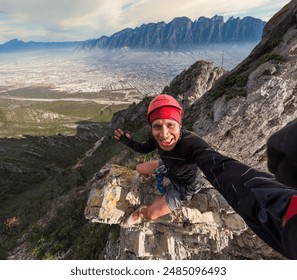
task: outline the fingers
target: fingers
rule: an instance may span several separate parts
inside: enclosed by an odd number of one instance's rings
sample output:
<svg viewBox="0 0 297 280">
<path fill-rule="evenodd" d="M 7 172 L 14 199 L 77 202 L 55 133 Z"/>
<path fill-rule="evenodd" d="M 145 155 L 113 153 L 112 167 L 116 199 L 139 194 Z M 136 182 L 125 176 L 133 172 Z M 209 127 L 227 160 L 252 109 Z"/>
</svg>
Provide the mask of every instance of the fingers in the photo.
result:
<svg viewBox="0 0 297 280">
<path fill-rule="evenodd" d="M 126 135 L 126 137 L 131 138 L 130 134 L 128 133 L 125 134 L 123 130 L 119 128 L 115 130 L 114 133 L 114 138 L 118 140 L 119 140 L 121 136 Z"/>
<path fill-rule="evenodd" d="M 114 133 L 114 138 L 117 140 L 119 140 L 122 135 L 124 135 L 124 133 L 120 128 L 114 131 L 115 135 Z"/>
<path fill-rule="evenodd" d="M 140 218 L 142 219 L 147 217 L 148 213 L 148 208 L 147 206 L 143 206 L 138 209 L 132 214 L 133 220 L 136 220 Z"/>
<path fill-rule="evenodd" d="M 133 220 L 135 220 L 139 219 L 140 215 L 140 213 L 138 212 L 134 213 L 132 215 Z"/>
<path fill-rule="evenodd" d="M 134 213 L 133 212 L 132 217 L 133 221 L 135 221 L 139 219 L 143 219 L 144 217 L 144 215 L 142 213 L 138 212 Z"/>
</svg>

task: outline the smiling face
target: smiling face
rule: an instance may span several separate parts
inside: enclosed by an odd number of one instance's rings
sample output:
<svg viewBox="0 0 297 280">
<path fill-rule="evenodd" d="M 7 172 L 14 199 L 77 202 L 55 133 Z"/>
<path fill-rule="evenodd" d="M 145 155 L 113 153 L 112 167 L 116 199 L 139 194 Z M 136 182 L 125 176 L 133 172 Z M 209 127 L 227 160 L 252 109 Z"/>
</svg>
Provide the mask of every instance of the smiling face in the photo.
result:
<svg viewBox="0 0 297 280">
<path fill-rule="evenodd" d="M 181 133 L 181 126 L 177 121 L 170 119 L 157 119 L 152 122 L 151 129 L 152 127 L 152 133 L 154 137 L 157 141 L 159 145 L 162 150 L 169 151 L 173 149 L 177 143 L 180 137 Z"/>
</svg>

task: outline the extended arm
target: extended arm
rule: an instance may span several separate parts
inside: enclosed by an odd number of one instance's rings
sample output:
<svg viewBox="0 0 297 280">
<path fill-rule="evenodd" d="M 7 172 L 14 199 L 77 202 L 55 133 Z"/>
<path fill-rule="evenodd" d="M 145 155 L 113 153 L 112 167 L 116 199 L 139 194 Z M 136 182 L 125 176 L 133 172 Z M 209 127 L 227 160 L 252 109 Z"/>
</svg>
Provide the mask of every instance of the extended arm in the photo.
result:
<svg viewBox="0 0 297 280">
<path fill-rule="evenodd" d="M 193 147 L 193 156 L 198 166 L 204 173 L 209 182 L 219 191 L 233 208 L 245 221 L 250 228 L 262 239 L 269 245 L 276 250 L 286 256 L 292 257 L 284 248 L 282 242 L 282 220 L 292 195 L 297 195 L 297 190 L 284 185 L 276 181 L 272 175 L 252 168 L 234 159 L 227 157 L 212 149 L 206 142 L 201 139 Z"/>
</svg>

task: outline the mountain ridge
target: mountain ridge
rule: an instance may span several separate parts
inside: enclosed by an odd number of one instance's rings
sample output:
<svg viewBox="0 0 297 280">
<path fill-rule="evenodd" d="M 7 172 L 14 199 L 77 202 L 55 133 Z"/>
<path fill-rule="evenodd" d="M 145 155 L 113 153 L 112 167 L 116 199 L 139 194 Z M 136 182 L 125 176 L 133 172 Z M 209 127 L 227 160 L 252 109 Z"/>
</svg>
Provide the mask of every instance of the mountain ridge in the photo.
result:
<svg viewBox="0 0 297 280">
<path fill-rule="evenodd" d="M 31 41 L 25 42 L 21 40 L 17 39 L 13 39 L 1 45 L 0 46 L 0 52 L 13 52 L 22 51 L 43 50 L 53 49 L 70 48 L 74 48 L 80 45 L 82 43 L 78 41 L 57 42 L 41 42 Z"/>
<path fill-rule="evenodd" d="M 97 39 L 91 39 L 83 41 L 45 42 L 30 41 L 26 42 L 18 39 L 13 39 L 0 45 L 0 52 L 9 52 L 66 48 L 72 48 L 78 50 L 90 50 L 94 48 L 100 48 L 115 49 L 127 47 L 133 49 L 171 49 L 188 48 L 212 44 L 237 43 L 257 42 L 260 41 L 265 22 L 259 19 L 249 16 L 243 18 L 243 19 L 231 17 L 225 22 L 223 16 L 214 15 L 211 19 L 203 16 L 193 21 L 189 18 L 184 16 L 174 18 L 171 22 L 167 23 L 163 21 L 155 23 L 145 23 L 135 28 L 126 28 L 116 32 L 110 36 L 104 35 Z"/>
<path fill-rule="evenodd" d="M 156 23 L 143 24 L 139 27 L 133 28 L 126 28 L 109 36 L 103 36 L 98 39 L 88 40 L 79 47 L 83 49 L 103 48 L 114 49 L 127 47 L 134 49 L 140 48 L 159 49 L 174 49 L 194 47 L 211 44 L 237 43 L 256 42 L 260 41 L 265 23 L 264 21 L 249 16 L 242 19 L 231 17 L 225 22 L 223 16 L 215 15 L 213 18 L 201 17 L 194 21 L 187 17 L 177 17 L 167 24 L 163 21 Z"/>
</svg>

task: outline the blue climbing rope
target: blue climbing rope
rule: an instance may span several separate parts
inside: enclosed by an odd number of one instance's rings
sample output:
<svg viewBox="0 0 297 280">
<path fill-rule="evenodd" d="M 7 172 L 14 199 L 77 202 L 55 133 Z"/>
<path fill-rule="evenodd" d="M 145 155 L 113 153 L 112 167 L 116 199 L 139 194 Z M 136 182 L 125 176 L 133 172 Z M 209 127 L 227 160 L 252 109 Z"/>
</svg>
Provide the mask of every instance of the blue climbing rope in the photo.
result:
<svg viewBox="0 0 297 280">
<path fill-rule="evenodd" d="M 163 195 L 167 192 L 166 191 L 163 185 L 164 175 L 167 171 L 167 167 L 166 169 L 165 165 L 162 165 L 156 169 L 154 173 L 155 174 L 156 182 L 156 186 L 159 192 Z"/>
</svg>

